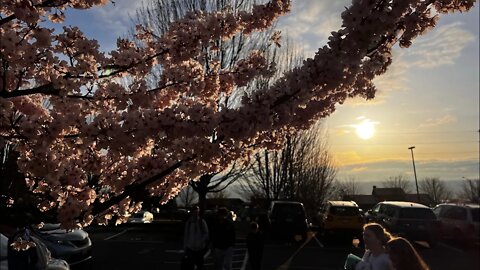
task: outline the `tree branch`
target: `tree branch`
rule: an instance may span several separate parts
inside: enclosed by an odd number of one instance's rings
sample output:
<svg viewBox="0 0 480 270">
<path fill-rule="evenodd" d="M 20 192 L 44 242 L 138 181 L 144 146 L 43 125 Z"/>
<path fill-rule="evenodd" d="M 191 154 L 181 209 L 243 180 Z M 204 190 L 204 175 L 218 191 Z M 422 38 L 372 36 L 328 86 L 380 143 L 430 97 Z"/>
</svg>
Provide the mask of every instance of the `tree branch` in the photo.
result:
<svg viewBox="0 0 480 270">
<path fill-rule="evenodd" d="M 114 197 L 103 203 L 97 201 L 93 204 L 92 209 L 92 213 L 94 216 L 100 214 L 105 211 L 109 209 L 110 207 L 119 203 L 123 200 L 132 195 L 138 192 L 144 191 L 146 187 L 167 176 L 183 165 L 186 162 L 192 161 L 196 157 L 192 157 L 184 160 L 179 161 L 169 167 L 160 173 L 145 180 L 141 182 L 132 184 L 132 185 L 126 187 L 122 193 Z"/>
</svg>

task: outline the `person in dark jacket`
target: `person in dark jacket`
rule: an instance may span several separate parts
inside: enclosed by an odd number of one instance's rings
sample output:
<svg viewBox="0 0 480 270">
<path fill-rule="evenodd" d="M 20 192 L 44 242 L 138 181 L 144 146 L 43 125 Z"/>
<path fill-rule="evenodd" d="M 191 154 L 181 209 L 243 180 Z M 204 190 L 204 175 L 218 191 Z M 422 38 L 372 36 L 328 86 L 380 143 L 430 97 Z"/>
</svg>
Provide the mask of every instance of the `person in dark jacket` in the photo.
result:
<svg viewBox="0 0 480 270">
<path fill-rule="evenodd" d="M 228 216 L 229 212 L 227 208 L 219 208 L 217 212 L 217 218 L 213 224 L 210 233 L 211 238 L 212 248 L 214 259 L 215 270 L 230 270 L 232 264 L 233 248 L 235 244 L 235 230 L 233 222 Z"/>
<path fill-rule="evenodd" d="M 262 234 L 259 230 L 259 226 L 257 222 L 253 222 L 249 225 L 251 225 L 251 230 L 247 236 L 247 240 L 248 256 L 250 265 L 252 270 L 261 270 L 261 265 L 263 254 L 264 243 Z"/>
<path fill-rule="evenodd" d="M 185 255 L 182 262 L 182 269 L 192 269 L 192 270 L 196 267 L 197 270 L 201 270 L 204 269 L 204 256 L 208 248 L 208 229 L 207 224 L 204 219 L 199 216 L 199 208 L 195 205 L 191 210 L 191 217 L 187 221 L 185 225 L 184 236 L 184 245 Z"/>
</svg>

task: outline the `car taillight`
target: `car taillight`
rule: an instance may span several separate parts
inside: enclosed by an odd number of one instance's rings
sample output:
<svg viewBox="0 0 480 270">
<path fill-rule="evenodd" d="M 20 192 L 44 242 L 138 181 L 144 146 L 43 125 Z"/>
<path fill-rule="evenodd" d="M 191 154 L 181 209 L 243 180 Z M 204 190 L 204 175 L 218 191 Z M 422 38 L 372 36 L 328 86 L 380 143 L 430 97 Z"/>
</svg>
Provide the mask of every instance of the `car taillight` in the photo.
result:
<svg viewBox="0 0 480 270">
<path fill-rule="evenodd" d="M 327 221 L 333 221 L 333 216 L 329 215 L 327 217 Z"/>
</svg>

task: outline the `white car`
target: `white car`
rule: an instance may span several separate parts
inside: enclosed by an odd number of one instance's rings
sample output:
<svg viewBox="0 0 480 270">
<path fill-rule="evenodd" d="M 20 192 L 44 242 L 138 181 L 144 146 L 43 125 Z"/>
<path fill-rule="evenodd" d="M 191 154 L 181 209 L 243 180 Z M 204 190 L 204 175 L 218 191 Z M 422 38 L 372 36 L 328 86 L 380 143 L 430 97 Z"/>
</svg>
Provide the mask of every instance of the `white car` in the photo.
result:
<svg viewBox="0 0 480 270">
<path fill-rule="evenodd" d="M 148 211 L 143 210 L 134 214 L 128 218 L 127 223 L 152 223 L 153 221 L 153 215 L 152 213 Z"/>
<path fill-rule="evenodd" d="M 442 229 L 442 236 L 447 239 L 453 239 L 461 243 L 473 243 L 480 242 L 480 206 L 477 204 L 461 204 L 447 203 L 438 205 L 432 210 L 437 216 L 441 223 Z"/>
<path fill-rule="evenodd" d="M 88 234 L 83 230 L 78 230 L 68 231 L 60 228 L 60 224 L 46 224 L 40 229 L 31 231 L 33 235 L 41 240 L 47 247 L 54 257 L 62 259 L 68 262 L 70 266 L 78 266 L 89 267 L 92 262 L 92 244 Z"/>
<path fill-rule="evenodd" d="M 32 240 L 36 243 L 36 250 L 38 258 L 39 259 L 37 263 L 36 269 L 49 270 L 69 270 L 70 268 L 67 262 L 63 260 L 57 259 L 52 258 L 50 252 L 46 246 L 37 238 L 32 236 Z M 0 234 L 0 270 L 8 270 L 8 255 L 7 251 L 8 247 L 8 238 L 2 234 Z"/>
</svg>

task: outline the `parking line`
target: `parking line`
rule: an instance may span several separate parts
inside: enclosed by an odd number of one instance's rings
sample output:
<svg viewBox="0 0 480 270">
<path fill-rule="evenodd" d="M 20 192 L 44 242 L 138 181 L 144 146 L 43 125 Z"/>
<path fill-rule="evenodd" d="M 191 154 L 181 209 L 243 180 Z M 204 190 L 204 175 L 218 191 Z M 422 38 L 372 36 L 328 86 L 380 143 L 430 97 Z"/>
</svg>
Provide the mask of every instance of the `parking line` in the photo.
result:
<svg viewBox="0 0 480 270">
<path fill-rule="evenodd" d="M 129 229 L 126 229 L 121 232 L 105 238 L 104 241 L 108 241 L 109 240 L 119 236 L 127 232 Z"/>
<path fill-rule="evenodd" d="M 438 243 L 437 245 L 447 249 L 449 249 L 458 253 L 464 253 L 464 251 L 460 249 L 449 245 L 444 243 Z"/>
<path fill-rule="evenodd" d="M 248 251 L 245 255 L 241 268 L 241 270 L 245 270 L 247 265 L 248 259 Z"/>
<path fill-rule="evenodd" d="M 317 235 L 314 235 L 312 236 L 320 247 L 323 248 L 325 247 L 318 239 L 316 236 Z"/>
<path fill-rule="evenodd" d="M 296 255 L 312 240 L 312 237 L 308 237 L 306 241 L 295 251 L 291 257 L 287 259 L 284 263 L 277 268 L 277 270 L 287 270 L 289 267 L 291 262 Z"/>
</svg>

